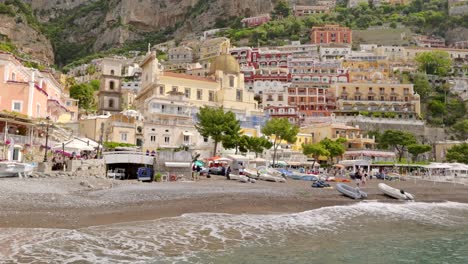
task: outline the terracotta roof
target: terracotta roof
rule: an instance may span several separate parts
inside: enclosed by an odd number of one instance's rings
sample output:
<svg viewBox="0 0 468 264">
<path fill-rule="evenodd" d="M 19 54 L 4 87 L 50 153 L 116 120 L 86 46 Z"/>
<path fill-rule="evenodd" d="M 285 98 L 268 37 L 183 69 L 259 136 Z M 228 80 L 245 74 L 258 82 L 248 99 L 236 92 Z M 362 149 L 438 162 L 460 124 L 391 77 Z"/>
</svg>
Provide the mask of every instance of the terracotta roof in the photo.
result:
<svg viewBox="0 0 468 264">
<path fill-rule="evenodd" d="M 164 76 L 178 78 L 188 79 L 192 80 L 208 82 L 212 82 L 215 83 L 215 81 L 214 80 L 202 77 L 189 75 L 188 74 L 184 74 L 171 72 L 164 72 Z"/>
</svg>

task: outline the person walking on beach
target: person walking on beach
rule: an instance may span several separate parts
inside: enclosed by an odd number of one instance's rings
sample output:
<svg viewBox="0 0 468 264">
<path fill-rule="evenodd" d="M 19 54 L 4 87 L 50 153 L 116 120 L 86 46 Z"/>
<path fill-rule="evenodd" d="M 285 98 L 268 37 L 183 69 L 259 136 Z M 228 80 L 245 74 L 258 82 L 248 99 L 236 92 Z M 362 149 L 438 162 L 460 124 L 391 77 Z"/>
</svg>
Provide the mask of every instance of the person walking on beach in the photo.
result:
<svg viewBox="0 0 468 264">
<path fill-rule="evenodd" d="M 359 188 L 361 181 L 362 177 L 359 170 L 357 172 L 356 170 L 355 176 L 357 187 Z"/>
<path fill-rule="evenodd" d="M 229 165 L 226 170 L 226 174 L 225 175 L 228 181 L 229 179 L 230 181 L 230 175 L 231 169 Z"/>
<path fill-rule="evenodd" d="M 367 175 L 368 177 L 367 173 L 364 173 L 364 176 L 362 178 L 362 185 L 364 186 L 366 184 L 367 180 Z"/>
</svg>

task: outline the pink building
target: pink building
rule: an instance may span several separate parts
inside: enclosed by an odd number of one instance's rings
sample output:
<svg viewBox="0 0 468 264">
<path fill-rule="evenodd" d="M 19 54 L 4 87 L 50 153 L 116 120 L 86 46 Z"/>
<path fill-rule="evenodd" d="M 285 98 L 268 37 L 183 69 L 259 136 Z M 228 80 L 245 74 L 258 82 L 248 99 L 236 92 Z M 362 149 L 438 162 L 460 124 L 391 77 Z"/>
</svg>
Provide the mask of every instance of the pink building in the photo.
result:
<svg viewBox="0 0 468 264">
<path fill-rule="evenodd" d="M 0 53 L 0 88 L 2 92 L 0 94 L 0 111 L 17 112 L 29 118 L 43 118 L 48 117 L 54 121 L 58 121 L 60 116 L 67 113 L 71 116 L 69 121 L 76 121 L 78 108 L 77 100 L 71 99 L 68 94 L 64 92 L 62 87 L 55 79 L 50 72 L 41 71 L 23 66 L 21 62 L 12 55 L 5 53 Z"/>
<path fill-rule="evenodd" d="M 254 27 L 259 26 L 270 21 L 271 19 L 270 14 L 262 14 L 262 15 L 251 17 L 245 18 L 241 20 L 241 21 L 245 27 Z"/>
</svg>

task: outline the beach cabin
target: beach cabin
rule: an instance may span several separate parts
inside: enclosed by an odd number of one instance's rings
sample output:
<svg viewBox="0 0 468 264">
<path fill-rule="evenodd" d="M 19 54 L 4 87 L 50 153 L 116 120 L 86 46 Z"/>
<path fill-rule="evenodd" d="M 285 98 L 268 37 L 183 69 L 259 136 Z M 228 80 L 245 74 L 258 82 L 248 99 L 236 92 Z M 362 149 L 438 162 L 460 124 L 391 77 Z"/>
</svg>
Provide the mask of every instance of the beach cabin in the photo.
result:
<svg viewBox="0 0 468 264">
<path fill-rule="evenodd" d="M 226 157 L 232 160 L 230 165 L 232 174 L 240 174 L 241 170 L 242 170 L 248 167 L 249 160 L 251 160 L 248 157 L 240 155 L 229 155 Z"/>
</svg>

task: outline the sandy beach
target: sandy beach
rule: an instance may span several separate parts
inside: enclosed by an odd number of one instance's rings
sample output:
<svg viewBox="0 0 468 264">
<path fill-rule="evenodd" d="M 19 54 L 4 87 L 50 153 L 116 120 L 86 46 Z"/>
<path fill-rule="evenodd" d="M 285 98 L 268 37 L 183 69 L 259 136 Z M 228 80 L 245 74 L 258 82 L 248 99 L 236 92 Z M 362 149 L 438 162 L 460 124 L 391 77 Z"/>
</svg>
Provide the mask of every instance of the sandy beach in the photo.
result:
<svg viewBox="0 0 468 264">
<path fill-rule="evenodd" d="M 335 189 L 315 189 L 310 187 L 311 182 L 290 180 L 286 183 L 276 183 L 260 181 L 256 183 L 242 183 L 234 181 L 228 181 L 221 177 L 214 176 L 210 180 L 204 177 L 198 182 L 142 183 L 135 181 L 115 181 L 98 178 L 58 178 L 0 179 L 0 227 L 55 228 L 63 228 L 67 229 L 116 223 L 149 220 L 180 215 L 187 213 L 209 212 L 241 214 L 245 213 L 254 214 L 284 213 L 299 212 L 327 206 L 350 204 L 357 202 L 339 194 Z M 448 201 L 468 203 L 468 186 L 448 183 L 435 183 L 417 180 L 407 180 L 388 184 L 414 194 L 418 202 L 433 202 Z M 376 187 L 381 180 L 370 180 L 362 189 L 370 194 L 367 200 L 375 200 L 387 202 L 398 202 L 381 194 Z"/>
</svg>

